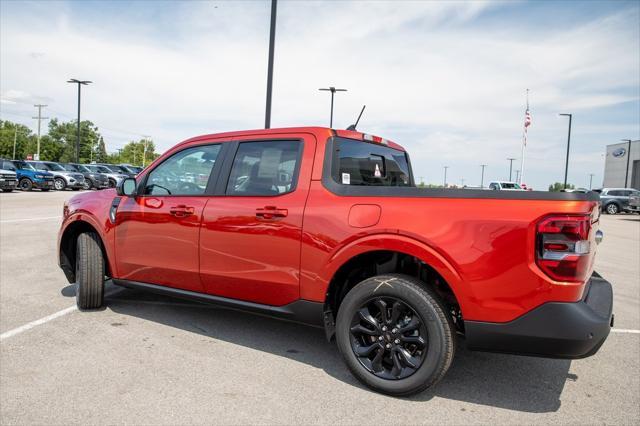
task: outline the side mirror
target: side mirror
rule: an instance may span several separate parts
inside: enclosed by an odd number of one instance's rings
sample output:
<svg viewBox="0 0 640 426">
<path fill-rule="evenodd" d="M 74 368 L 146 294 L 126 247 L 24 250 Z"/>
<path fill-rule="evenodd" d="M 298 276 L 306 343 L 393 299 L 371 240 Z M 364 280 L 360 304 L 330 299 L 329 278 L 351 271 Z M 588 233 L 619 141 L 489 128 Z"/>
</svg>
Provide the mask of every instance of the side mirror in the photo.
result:
<svg viewBox="0 0 640 426">
<path fill-rule="evenodd" d="M 136 188 L 137 186 L 135 178 L 124 178 L 116 187 L 116 191 L 119 196 L 123 196 L 136 197 Z"/>
</svg>

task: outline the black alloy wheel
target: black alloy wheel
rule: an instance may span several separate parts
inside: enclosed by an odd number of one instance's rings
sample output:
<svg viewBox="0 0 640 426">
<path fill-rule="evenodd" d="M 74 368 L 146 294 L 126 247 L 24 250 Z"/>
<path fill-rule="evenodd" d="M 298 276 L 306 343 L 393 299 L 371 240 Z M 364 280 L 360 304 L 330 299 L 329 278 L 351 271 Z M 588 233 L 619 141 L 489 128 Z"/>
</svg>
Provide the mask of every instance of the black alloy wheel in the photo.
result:
<svg viewBox="0 0 640 426">
<path fill-rule="evenodd" d="M 31 180 L 27 178 L 24 178 L 19 181 L 19 188 L 23 191 L 31 191 L 33 187 L 33 184 Z"/>
<path fill-rule="evenodd" d="M 352 350 L 360 363 L 369 371 L 380 378 L 394 380 L 403 379 L 411 375 L 422 365 L 427 350 L 428 334 L 421 318 L 412 308 L 405 303 L 393 297 L 375 297 L 364 303 L 352 318 L 350 333 Z"/>
</svg>

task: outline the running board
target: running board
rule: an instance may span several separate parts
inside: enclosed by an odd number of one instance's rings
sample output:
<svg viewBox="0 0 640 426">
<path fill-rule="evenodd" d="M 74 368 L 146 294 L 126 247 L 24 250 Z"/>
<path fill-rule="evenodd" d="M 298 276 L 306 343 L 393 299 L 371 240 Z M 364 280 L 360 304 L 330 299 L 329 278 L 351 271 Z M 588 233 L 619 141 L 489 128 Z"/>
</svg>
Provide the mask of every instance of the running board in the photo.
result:
<svg viewBox="0 0 640 426">
<path fill-rule="evenodd" d="M 286 305 L 280 306 L 274 306 L 245 301 L 217 296 L 180 289 L 133 281 L 116 279 L 112 279 L 113 283 L 120 286 L 136 290 L 141 290 L 172 297 L 190 300 L 208 304 L 218 305 L 237 310 L 259 314 L 321 328 L 323 327 L 323 304 L 301 299 Z"/>
</svg>

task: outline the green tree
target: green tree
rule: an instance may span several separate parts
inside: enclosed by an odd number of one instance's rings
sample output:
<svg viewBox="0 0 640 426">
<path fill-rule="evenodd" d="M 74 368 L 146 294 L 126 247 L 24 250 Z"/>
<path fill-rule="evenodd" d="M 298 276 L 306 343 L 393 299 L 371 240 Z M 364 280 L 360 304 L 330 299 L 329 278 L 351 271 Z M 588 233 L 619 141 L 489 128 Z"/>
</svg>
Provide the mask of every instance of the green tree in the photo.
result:
<svg viewBox="0 0 640 426">
<path fill-rule="evenodd" d="M 550 185 L 549 186 L 549 192 L 558 192 L 564 189 L 564 184 L 560 182 L 555 182 L 554 184 Z M 567 184 L 567 189 L 575 189 L 575 186 L 571 184 Z"/>
<path fill-rule="evenodd" d="M 138 166 L 143 166 L 143 155 L 144 157 L 144 165 L 148 165 L 152 161 L 159 157 L 159 154 L 155 152 L 155 145 L 152 140 L 146 139 L 142 139 L 138 141 L 131 141 L 124 146 L 119 152 L 120 153 L 114 155 L 112 159 L 114 162 L 130 164 Z"/>
<path fill-rule="evenodd" d="M 95 161 L 99 163 L 103 163 L 108 161 L 108 155 L 106 151 L 106 146 L 104 140 L 102 136 L 101 135 L 98 144 L 96 148 L 94 157 Z"/>
<path fill-rule="evenodd" d="M 52 119 L 49 123 L 49 130 L 48 135 L 51 139 L 51 142 L 56 145 L 56 149 L 51 149 L 52 153 L 58 153 L 59 158 L 45 158 L 54 161 L 71 162 L 75 161 L 75 148 L 77 136 L 77 121 L 61 122 L 57 119 Z M 93 157 L 100 140 L 101 136 L 97 127 L 91 122 L 86 120 L 80 122 L 80 130 L 81 140 L 79 154 L 79 161 L 82 163 L 88 163 L 95 160 Z"/>
<path fill-rule="evenodd" d="M 33 141 L 35 144 L 35 135 L 33 135 L 31 130 L 26 126 L 8 121 L 0 120 L 0 157 L 5 158 L 13 158 L 14 140 L 16 148 L 15 153 L 15 159 L 25 159 L 28 154 L 32 154 L 36 151 L 30 151 L 30 146 Z"/>
</svg>

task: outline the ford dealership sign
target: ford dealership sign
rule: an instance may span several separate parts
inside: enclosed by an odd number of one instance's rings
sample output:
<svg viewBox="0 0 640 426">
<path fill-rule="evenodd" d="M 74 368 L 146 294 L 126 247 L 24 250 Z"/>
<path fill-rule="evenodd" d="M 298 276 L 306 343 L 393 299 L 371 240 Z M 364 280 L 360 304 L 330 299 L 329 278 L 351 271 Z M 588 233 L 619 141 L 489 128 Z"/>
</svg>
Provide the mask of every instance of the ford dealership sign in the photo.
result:
<svg viewBox="0 0 640 426">
<path fill-rule="evenodd" d="M 612 152 L 612 155 L 617 158 L 622 157 L 626 154 L 626 149 L 622 147 L 617 149 Z"/>
</svg>

